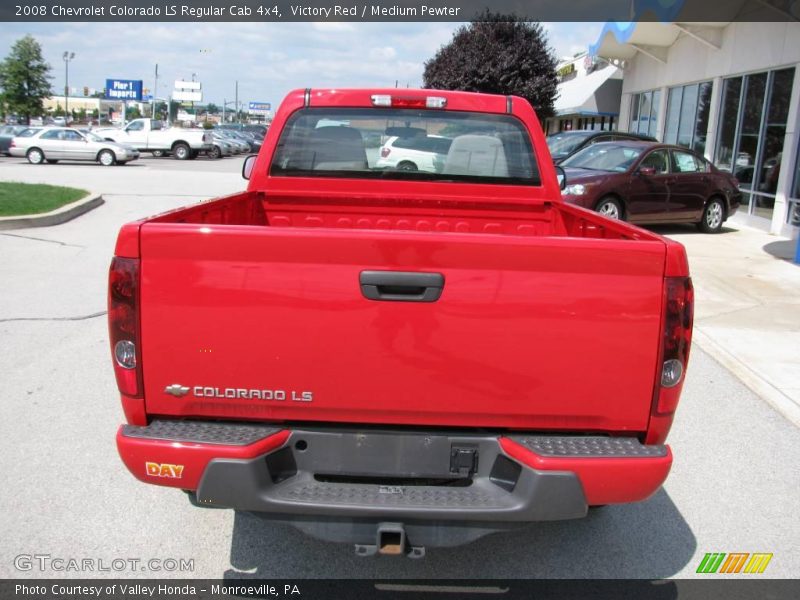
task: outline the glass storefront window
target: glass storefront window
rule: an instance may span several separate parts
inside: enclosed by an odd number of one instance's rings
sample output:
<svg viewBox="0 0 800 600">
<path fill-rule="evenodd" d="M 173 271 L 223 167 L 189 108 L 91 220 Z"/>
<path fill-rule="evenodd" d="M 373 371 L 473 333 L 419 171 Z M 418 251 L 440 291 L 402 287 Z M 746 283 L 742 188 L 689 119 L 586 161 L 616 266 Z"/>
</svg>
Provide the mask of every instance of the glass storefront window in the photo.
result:
<svg viewBox="0 0 800 600">
<path fill-rule="evenodd" d="M 791 197 L 790 201 L 791 205 L 787 215 L 787 220 L 791 225 L 800 226 L 800 148 L 798 148 L 798 153 L 795 165 L 795 169 Z"/>
<path fill-rule="evenodd" d="M 706 143 L 709 124 L 710 109 L 713 86 L 711 82 L 699 83 L 696 118 L 695 121 L 694 135 L 691 147 L 694 151 L 701 155 L 705 154 Z"/>
<path fill-rule="evenodd" d="M 743 78 L 738 77 L 725 80 L 723 87 L 719 132 L 719 139 L 717 147 L 715 164 L 721 169 L 729 172 L 733 172 L 733 154 L 735 146 L 741 91 Z"/>
<path fill-rule="evenodd" d="M 732 172 L 738 178 L 743 194 L 743 202 L 748 213 L 767 219 L 772 218 L 779 176 L 782 166 L 782 156 L 794 77 L 794 67 L 775 71 L 759 73 L 728 79 L 724 82 L 718 141 L 715 162 L 718 168 Z"/>
<path fill-rule="evenodd" d="M 712 89 L 712 82 L 702 82 L 702 83 L 670 88 L 669 92 L 664 142 L 691 148 L 702 154 L 705 150 L 709 119 L 710 100 Z"/>
<path fill-rule="evenodd" d="M 659 89 L 631 95 L 631 114 L 629 124 L 629 131 L 649 135 L 655 137 L 657 132 L 657 124 L 661 93 Z"/>
<path fill-rule="evenodd" d="M 669 90 L 666 122 L 664 142 L 670 144 L 676 144 L 680 119 L 681 106 L 684 87 L 676 87 Z"/>
</svg>

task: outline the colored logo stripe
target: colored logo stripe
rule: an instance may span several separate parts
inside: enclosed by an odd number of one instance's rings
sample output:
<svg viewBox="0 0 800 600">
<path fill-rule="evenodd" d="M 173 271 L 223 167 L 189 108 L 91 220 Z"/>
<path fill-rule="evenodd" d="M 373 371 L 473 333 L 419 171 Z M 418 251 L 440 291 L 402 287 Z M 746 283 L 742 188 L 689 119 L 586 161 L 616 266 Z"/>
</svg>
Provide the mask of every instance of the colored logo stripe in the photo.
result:
<svg viewBox="0 0 800 600">
<path fill-rule="evenodd" d="M 750 553 L 730 553 L 727 557 L 720 570 L 721 573 L 739 573 L 744 565 Z"/>
<path fill-rule="evenodd" d="M 773 556 L 773 553 L 754 553 L 744 570 L 745 573 L 763 573 Z"/>
<path fill-rule="evenodd" d="M 716 573 L 725 556 L 725 553 L 706 553 L 696 572 L 701 573 Z"/>
</svg>

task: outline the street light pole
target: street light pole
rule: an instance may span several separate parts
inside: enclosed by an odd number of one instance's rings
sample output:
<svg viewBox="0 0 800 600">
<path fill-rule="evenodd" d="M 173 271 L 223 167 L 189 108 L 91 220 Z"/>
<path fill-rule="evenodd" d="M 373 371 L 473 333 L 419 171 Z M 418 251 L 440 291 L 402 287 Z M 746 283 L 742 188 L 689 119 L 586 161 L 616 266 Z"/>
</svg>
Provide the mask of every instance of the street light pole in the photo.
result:
<svg viewBox="0 0 800 600">
<path fill-rule="evenodd" d="M 69 125 L 69 120 L 68 97 L 69 93 L 68 78 L 68 66 L 70 61 L 76 57 L 74 52 L 65 51 L 62 57 L 65 63 L 65 114 L 65 122 Z"/>
</svg>

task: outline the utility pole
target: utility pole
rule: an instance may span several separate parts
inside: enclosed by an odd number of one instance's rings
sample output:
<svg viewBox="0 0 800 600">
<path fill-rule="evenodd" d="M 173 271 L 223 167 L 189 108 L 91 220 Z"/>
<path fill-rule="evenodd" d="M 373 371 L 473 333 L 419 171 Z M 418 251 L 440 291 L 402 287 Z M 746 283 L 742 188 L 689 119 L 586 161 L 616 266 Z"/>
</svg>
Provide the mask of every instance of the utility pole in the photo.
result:
<svg viewBox="0 0 800 600">
<path fill-rule="evenodd" d="M 157 118 L 155 112 L 157 104 L 157 100 L 158 96 L 157 97 L 158 81 L 158 63 L 155 66 L 155 76 L 154 87 L 152 113 L 152 118 L 155 119 Z"/>
<path fill-rule="evenodd" d="M 68 126 L 69 122 L 69 118 L 68 99 L 69 95 L 68 76 L 68 66 L 70 61 L 75 58 L 75 53 L 71 52 L 65 51 L 62 57 L 65 63 L 65 89 L 64 87 L 65 95 L 65 121 Z"/>
</svg>

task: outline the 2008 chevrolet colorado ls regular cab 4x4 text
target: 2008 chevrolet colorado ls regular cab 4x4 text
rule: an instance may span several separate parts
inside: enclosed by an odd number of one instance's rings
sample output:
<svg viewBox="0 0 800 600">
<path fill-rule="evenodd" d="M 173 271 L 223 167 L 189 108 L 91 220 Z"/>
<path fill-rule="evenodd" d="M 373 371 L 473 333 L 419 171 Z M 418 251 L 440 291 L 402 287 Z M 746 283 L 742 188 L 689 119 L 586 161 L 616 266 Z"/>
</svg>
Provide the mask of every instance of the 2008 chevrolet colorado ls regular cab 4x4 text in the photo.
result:
<svg viewBox="0 0 800 600">
<path fill-rule="evenodd" d="M 561 201 L 557 176 L 534 110 L 523 98 L 427 90 L 297 90 L 282 103 L 259 155 L 245 162 L 248 190 L 123 226 L 110 270 L 109 301 L 110 340 L 116 376 L 127 422 L 117 433 L 118 451 L 129 470 L 142 481 L 190 490 L 197 504 L 256 511 L 324 539 L 355 543 L 358 551 L 420 555 L 424 546 L 451 546 L 527 522 L 583 517 L 590 506 L 641 501 L 657 491 L 673 460 L 665 441 L 680 394 L 690 347 L 693 293 L 682 245 Z M 391 136 L 397 149 L 405 138 L 436 155 L 421 166 L 376 167 L 383 143 Z"/>
</svg>

